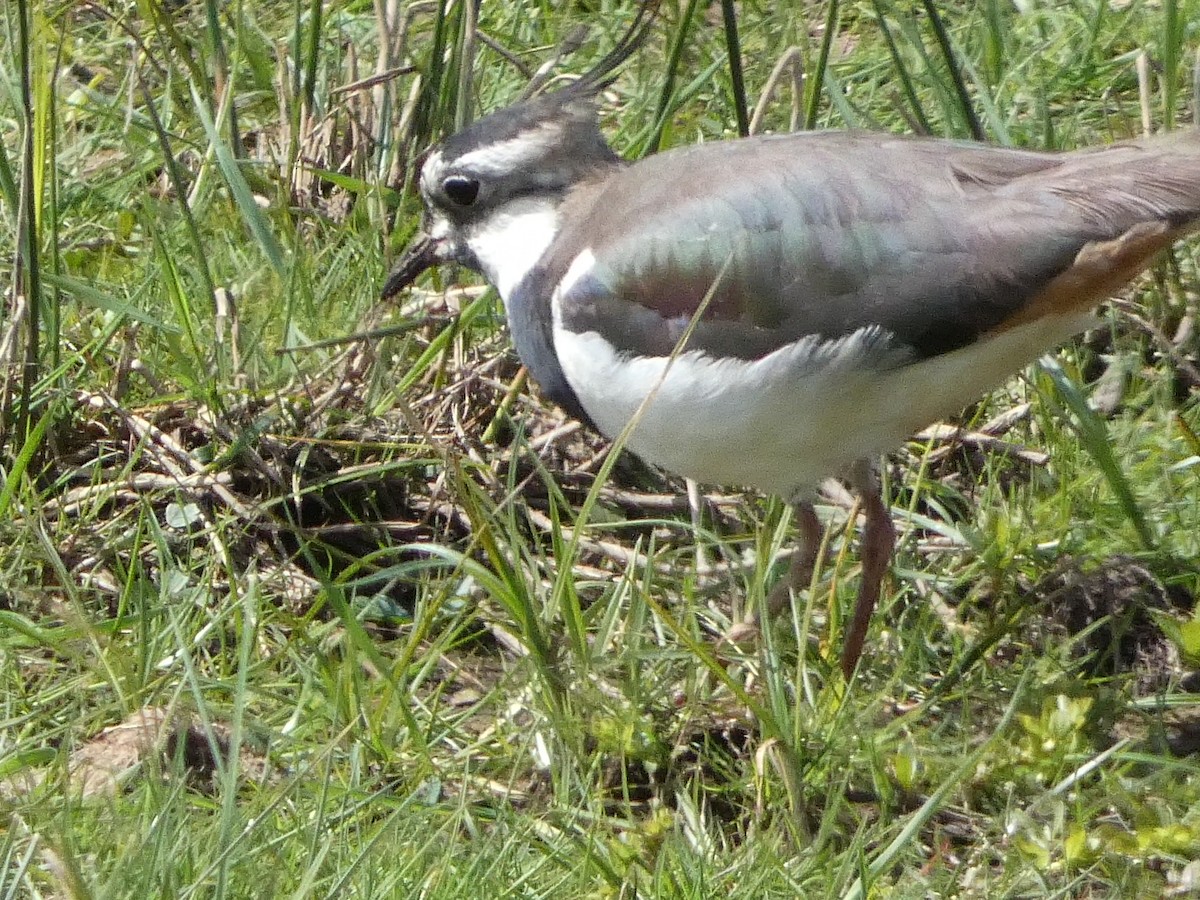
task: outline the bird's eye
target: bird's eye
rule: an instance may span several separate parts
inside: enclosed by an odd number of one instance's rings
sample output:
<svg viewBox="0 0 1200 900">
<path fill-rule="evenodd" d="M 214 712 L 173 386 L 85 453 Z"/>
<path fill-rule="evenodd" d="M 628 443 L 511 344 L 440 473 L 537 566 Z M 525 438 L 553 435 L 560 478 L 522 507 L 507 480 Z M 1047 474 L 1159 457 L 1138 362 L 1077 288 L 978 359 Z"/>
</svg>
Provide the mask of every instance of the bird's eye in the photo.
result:
<svg viewBox="0 0 1200 900">
<path fill-rule="evenodd" d="M 444 192 L 451 201 L 460 206 L 469 206 L 473 204 L 478 196 L 480 188 L 480 182 L 475 179 L 457 175 L 448 177 L 443 181 L 442 186 Z"/>
</svg>

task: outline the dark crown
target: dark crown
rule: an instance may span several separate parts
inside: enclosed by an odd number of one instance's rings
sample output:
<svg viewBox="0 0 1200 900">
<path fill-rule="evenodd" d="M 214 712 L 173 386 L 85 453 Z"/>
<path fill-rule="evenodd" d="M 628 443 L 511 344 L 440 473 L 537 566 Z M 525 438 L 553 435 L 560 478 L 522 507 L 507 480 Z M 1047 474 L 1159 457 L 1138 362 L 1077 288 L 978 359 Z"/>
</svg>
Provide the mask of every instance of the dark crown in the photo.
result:
<svg viewBox="0 0 1200 900">
<path fill-rule="evenodd" d="M 590 70 L 563 89 L 514 104 L 478 120 L 431 149 L 422 166 L 419 186 L 428 207 L 459 223 L 478 221 L 483 210 L 495 209 L 517 198 L 535 195 L 560 197 L 569 189 L 594 173 L 622 164 L 600 131 L 595 103 L 598 92 L 615 78 L 616 69 L 640 47 L 656 12 L 658 0 L 640 4 L 637 15 L 618 43 Z"/>
<path fill-rule="evenodd" d="M 580 157 L 615 161 L 615 157 L 599 130 L 595 105 L 596 94 L 615 80 L 617 69 L 635 53 L 644 42 L 655 17 L 661 0 L 643 0 L 631 24 L 613 48 L 589 70 L 572 83 L 556 91 L 523 101 L 485 116 L 445 139 L 437 148 L 445 161 L 452 161 L 484 147 L 518 139 L 546 127 L 559 127 L 563 140 L 563 152 Z"/>
<path fill-rule="evenodd" d="M 600 130 L 595 102 L 591 95 L 566 89 L 527 100 L 484 116 L 443 141 L 438 148 L 443 159 L 450 163 L 482 148 L 517 140 L 546 129 L 552 129 L 560 133 L 557 142 L 565 154 L 582 158 L 598 157 L 616 159 Z"/>
</svg>

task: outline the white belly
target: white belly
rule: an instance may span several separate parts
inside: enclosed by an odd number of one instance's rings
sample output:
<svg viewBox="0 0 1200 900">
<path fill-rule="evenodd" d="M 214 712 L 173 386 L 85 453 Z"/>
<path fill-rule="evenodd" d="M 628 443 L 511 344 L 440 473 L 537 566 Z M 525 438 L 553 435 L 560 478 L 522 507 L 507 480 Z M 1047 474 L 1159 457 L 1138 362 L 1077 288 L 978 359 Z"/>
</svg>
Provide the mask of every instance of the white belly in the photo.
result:
<svg viewBox="0 0 1200 900">
<path fill-rule="evenodd" d="M 680 354 L 672 362 L 663 357 L 623 359 L 597 332 L 573 333 L 555 325 L 555 346 L 566 377 L 593 422 L 609 437 L 616 437 L 633 418 L 648 395 L 653 393 L 626 445 L 644 459 L 680 475 L 713 484 L 737 484 L 786 495 L 815 487 L 823 478 L 838 475 L 856 459 L 871 458 L 893 449 L 918 429 L 943 416 L 958 411 L 1048 349 L 1092 323 L 1091 317 L 1077 315 L 1022 326 L 934 359 L 887 369 L 871 365 L 880 347 L 866 330 L 836 342 L 820 344 L 810 339 L 788 345 L 757 361 L 717 359 L 694 350 Z"/>
</svg>

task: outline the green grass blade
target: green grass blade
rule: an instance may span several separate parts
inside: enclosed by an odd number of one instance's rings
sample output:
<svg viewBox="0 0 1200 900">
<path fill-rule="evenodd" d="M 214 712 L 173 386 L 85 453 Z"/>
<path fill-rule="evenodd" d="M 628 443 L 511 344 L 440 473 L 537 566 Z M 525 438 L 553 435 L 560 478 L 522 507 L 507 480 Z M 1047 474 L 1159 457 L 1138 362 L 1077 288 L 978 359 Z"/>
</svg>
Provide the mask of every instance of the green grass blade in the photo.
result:
<svg viewBox="0 0 1200 900">
<path fill-rule="evenodd" d="M 699 0 L 688 0 L 688 4 L 682 13 L 671 42 L 654 118 L 654 125 L 649 139 L 642 153 L 656 152 L 662 149 L 669 113 L 672 107 L 675 84 L 689 33 L 699 5 Z"/>
<path fill-rule="evenodd" d="M 932 0 L 921 0 L 928 17 L 954 89 L 954 94 L 958 100 L 959 110 L 973 139 L 980 141 L 986 140 L 986 135 L 976 113 L 960 69 L 959 63 L 941 15 Z"/>
<path fill-rule="evenodd" d="M 899 78 L 901 89 L 917 128 L 918 133 L 925 135 L 932 134 L 930 123 L 917 93 L 913 78 L 897 47 L 892 30 L 887 21 L 887 15 L 884 8 L 883 0 L 872 0 L 878 26 L 886 44 L 893 68 Z"/>
<path fill-rule="evenodd" d="M 1116 458 L 1106 423 L 1091 407 L 1075 382 L 1068 377 L 1057 360 L 1051 357 L 1043 357 L 1039 364 L 1050 378 L 1057 398 L 1070 413 L 1070 420 L 1085 448 L 1099 466 L 1115 495 L 1126 518 L 1134 528 L 1145 550 L 1153 550 L 1157 543 L 1137 501 L 1132 486 Z"/>
<path fill-rule="evenodd" d="M 815 67 L 809 77 L 811 84 L 808 90 L 808 100 L 804 128 L 810 130 L 816 127 L 820 104 L 828 69 L 830 54 L 835 33 L 837 32 L 840 13 L 840 0 L 828 0 L 828 4 L 821 43 Z"/>
<path fill-rule="evenodd" d="M 210 148 L 238 210 L 270 265 L 281 278 L 286 278 L 288 268 L 284 252 L 263 212 L 255 201 L 253 194 L 228 145 L 222 139 L 202 96 L 193 83 L 191 90 L 196 113 L 204 128 Z"/>
<path fill-rule="evenodd" d="M 901 852 L 917 839 L 932 817 L 942 806 L 949 794 L 974 773 L 980 761 L 994 744 L 1008 735 L 1009 727 L 1024 700 L 1033 669 L 1027 669 L 1014 689 L 1002 716 L 988 738 L 965 758 L 912 815 L 896 837 L 868 863 L 864 876 L 860 877 L 843 896 L 847 900 L 861 900 L 869 895 L 871 885 L 876 879 L 894 865 Z"/>
<path fill-rule="evenodd" d="M 749 132 L 749 117 L 744 78 L 741 51 L 737 25 L 737 15 L 734 0 L 721 0 L 722 13 L 724 29 L 738 132 L 739 136 L 747 136 Z"/>
</svg>

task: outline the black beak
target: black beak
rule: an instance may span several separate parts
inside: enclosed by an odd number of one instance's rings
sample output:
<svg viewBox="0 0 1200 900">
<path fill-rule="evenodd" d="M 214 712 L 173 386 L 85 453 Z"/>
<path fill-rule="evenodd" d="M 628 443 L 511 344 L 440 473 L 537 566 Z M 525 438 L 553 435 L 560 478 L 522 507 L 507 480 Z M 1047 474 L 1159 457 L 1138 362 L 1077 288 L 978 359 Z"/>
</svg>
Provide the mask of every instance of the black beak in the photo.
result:
<svg viewBox="0 0 1200 900">
<path fill-rule="evenodd" d="M 427 235 L 420 235 L 409 247 L 403 256 L 391 271 L 381 291 L 381 300 L 388 300 L 413 283 L 420 274 L 441 262 L 438 252 L 438 244 Z"/>
</svg>

